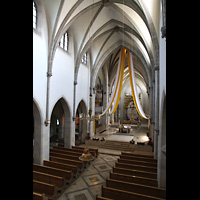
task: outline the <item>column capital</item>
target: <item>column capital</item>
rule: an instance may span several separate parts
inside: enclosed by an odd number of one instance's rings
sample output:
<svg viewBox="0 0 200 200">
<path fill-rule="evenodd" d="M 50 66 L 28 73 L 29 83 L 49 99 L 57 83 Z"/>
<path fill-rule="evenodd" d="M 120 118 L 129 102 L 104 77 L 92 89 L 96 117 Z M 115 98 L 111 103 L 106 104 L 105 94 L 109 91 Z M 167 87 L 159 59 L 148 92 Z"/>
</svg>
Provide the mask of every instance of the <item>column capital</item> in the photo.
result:
<svg viewBox="0 0 200 200">
<path fill-rule="evenodd" d="M 166 26 L 162 26 L 164 27 L 161 27 L 161 30 L 162 36 L 160 37 L 165 38 L 166 38 Z"/>
<path fill-rule="evenodd" d="M 52 72 L 47 72 L 47 77 L 51 77 L 52 76 Z"/>
<path fill-rule="evenodd" d="M 154 70 L 157 71 L 159 70 L 159 65 L 154 65 Z"/>
</svg>

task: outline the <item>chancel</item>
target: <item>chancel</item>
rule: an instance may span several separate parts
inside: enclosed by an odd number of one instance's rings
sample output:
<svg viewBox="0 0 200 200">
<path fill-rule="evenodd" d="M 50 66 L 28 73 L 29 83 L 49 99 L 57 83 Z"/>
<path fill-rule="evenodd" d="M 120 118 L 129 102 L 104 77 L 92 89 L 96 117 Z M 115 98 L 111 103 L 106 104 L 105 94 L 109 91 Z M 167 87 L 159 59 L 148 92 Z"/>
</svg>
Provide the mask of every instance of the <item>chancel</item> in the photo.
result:
<svg viewBox="0 0 200 200">
<path fill-rule="evenodd" d="M 166 199 L 166 185 L 166 0 L 126 0 L 121 1 L 115 0 L 60 0 L 56 1 L 40 0 L 33 0 L 33 7 L 33 154 L 33 199 L 56 199 L 60 200 L 69 199 L 99 200 L 104 199 L 145 199 L 145 194 L 151 199 Z"/>
</svg>

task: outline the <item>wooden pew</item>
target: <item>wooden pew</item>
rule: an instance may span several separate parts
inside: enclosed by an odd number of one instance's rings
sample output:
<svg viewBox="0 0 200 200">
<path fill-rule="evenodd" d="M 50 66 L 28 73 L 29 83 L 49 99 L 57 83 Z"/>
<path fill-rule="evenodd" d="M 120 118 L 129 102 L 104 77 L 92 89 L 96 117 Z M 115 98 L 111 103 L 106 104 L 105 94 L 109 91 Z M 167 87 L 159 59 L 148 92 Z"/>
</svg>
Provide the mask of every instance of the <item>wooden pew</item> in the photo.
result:
<svg viewBox="0 0 200 200">
<path fill-rule="evenodd" d="M 61 169 L 64 170 L 72 171 L 74 178 L 76 177 L 78 173 L 78 169 L 77 166 L 65 164 L 51 161 L 45 160 L 43 160 L 44 167 L 45 166 Z"/>
<path fill-rule="evenodd" d="M 152 155 L 138 154 L 133 153 L 129 152 L 122 151 L 121 154 L 124 155 L 132 156 L 137 157 L 142 157 L 147 158 L 154 159 L 154 156 Z"/>
<path fill-rule="evenodd" d="M 68 150 L 64 150 L 53 148 L 55 149 L 51 149 L 51 152 L 59 153 L 69 155 L 75 156 L 79 158 L 79 157 L 83 154 L 79 152 L 79 153 Z"/>
<path fill-rule="evenodd" d="M 140 184 L 132 183 L 116 180 L 111 179 L 107 179 L 106 182 L 106 186 L 109 187 L 122 190 L 136 193 L 144 195 L 143 194 L 150 196 L 159 198 L 166 199 L 166 190 L 161 188 L 149 186 L 142 185 Z"/>
<path fill-rule="evenodd" d="M 109 198 L 98 196 L 100 195 L 96 195 L 96 200 L 114 200 Z"/>
<path fill-rule="evenodd" d="M 122 168 L 117 167 L 113 167 L 113 172 L 117 173 L 130 175 L 142 177 L 146 178 L 157 179 L 157 173 L 145 172 L 146 171 L 133 170 Z"/>
<path fill-rule="evenodd" d="M 64 177 L 61 177 L 57 176 L 44 173 L 36 171 L 33 171 L 33 180 L 34 180 L 50 184 L 55 184 L 59 191 L 60 189 L 60 192 L 63 188 L 65 184 L 65 180 Z"/>
<path fill-rule="evenodd" d="M 149 167 L 153 167 L 157 168 L 157 163 L 154 163 L 142 161 L 133 160 L 129 159 L 125 159 L 121 158 L 120 160 L 118 157 L 118 163 L 124 163 L 136 165 L 140 165 Z"/>
<path fill-rule="evenodd" d="M 48 196 L 47 198 L 46 195 L 44 193 L 42 194 L 34 192 L 33 193 L 33 200 L 48 200 Z"/>
<path fill-rule="evenodd" d="M 98 154 L 98 148 L 88 148 L 90 152 L 95 152 L 97 158 Z M 72 146 L 72 149 L 78 149 L 83 151 L 86 147 L 78 146 Z"/>
<path fill-rule="evenodd" d="M 82 156 L 83 150 L 82 149 L 78 149 L 72 148 L 74 149 L 63 147 L 57 146 L 53 146 L 54 149 L 57 149 L 65 151 L 70 151 L 76 153 L 81 153 Z M 96 152 L 97 151 L 91 151 L 90 154 L 91 152 L 92 156 L 97 157 Z"/>
<path fill-rule="evenodd" d="M 73 160 L 61 158 L 52 156 L 49 157 L 50 161 L 52 161 L 60 163 L 68 164 L 72 165 L 77 166 L 78 170 L 78 172 L 81 172 L 83 170 L 84 164 L 80 161 Z"/>
<path fill-rule="evenodd" d="M 156 179 L 152 179 L 148 178 L 140 177 L 130 175 L 115 173 L 110 172 L 110 178 L 116 180 L 124 181 L 125 182 L 136 183 L 140 184 L 145 185 L 156 187 L 158 187 L 157 181 Z"/>
<path fill-rule="evenodd" d="M 43 193 L 49 198 L 47 199 L 55 199 L 58 195 L 57 193 L 58 191 L 55 185 L 44 183 L 39 181 L 33 180 L 33 192 L 44 194 Z"/>
<path fill-rule="evenodd" d="M 71 182 L 73 178 L 73 174 L 72 171 L 63 170 L 56 168 L 44 166 L 43 165 L 33 164 L 33 170 L 36 171 L 44 173 L 53 175 L 63 177 L 65 178 L 65 183 L 69 183 Z"/>
<path fill-rule="evenodd" d="M 116 161 L 115 166 L 120 168 L 131 169 L 135 170 L 144 171 L 148 172 L 157 173 L 157 168 L 153 167 L 149 167 L 138 165 L 129 164 L 125 163 L 117 163 Z"/>
<path fill-rule="evenodd" d="M 116 200 L 163 200 L 160 198 L 154 197 L 140 194 L 126 191 L 121 190 L 108 187 L 104 186 L 102 186 L 102 196 L 108 198 Z"/>
<path fill-rule="evenodd" d="M 135 160 L 139 161 L 143 161 L 152 163 L 156 163 L 157 165 L 157 160 L 155 159 L 146 158 L 142 157 L 132 156 L 128 155 L 130 156 L 126 155 L 122 155 L 124 154 L 120 155 L 120 158 L 125 159 Z"/>
<path fill-rule="evenodd" d="M 80 159 L 79 158 L 80 156 L 75 156 L 66 154 L 65 152 L 63 153 L 58 153 L 57 150 L 50 149 L 50 156 L 61 158 L 73 160 L 78 161 L 80 161 Z M 90 163 L 87 161 L 81 161 L 83 164 L 84 164 L 84 168 L 86 168 L 86 166 Z"/>
</svg>

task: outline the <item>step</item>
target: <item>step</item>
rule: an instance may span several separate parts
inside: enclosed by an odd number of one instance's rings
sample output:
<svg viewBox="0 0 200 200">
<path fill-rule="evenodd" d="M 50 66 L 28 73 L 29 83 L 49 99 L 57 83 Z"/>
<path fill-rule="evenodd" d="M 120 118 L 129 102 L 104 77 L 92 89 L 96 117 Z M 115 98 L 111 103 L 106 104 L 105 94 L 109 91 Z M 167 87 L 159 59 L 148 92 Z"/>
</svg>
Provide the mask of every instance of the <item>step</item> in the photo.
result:
<svg viewBox="0 0 200 200">
<path fill-rule="evenodd" d="M 109 146 L 102 146 L 98 148 L 100 148 L 111 149 L 123 151 L 132 151 L 132 149 L 119 147 Z"/>
</svg>

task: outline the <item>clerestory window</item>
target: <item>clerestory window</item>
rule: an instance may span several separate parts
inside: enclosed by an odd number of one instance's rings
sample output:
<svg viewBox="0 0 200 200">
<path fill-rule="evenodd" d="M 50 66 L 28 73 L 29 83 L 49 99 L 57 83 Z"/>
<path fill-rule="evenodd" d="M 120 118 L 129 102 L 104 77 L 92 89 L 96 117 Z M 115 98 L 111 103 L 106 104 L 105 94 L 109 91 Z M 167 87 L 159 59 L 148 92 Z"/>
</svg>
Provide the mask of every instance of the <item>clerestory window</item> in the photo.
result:
<svg viewBox="0 0 200 200">
<path fill-rule="evenodd" d="M 37 7 L 35 2 L 33 0 L 33 28 L 36 29 L 37 27 Z"/>
<path fill-rule="evenodd" d="M 85 53 L 82 58 L 81 61 L 83 64 L 87 64 L 87 53 Z"/>
<path fill-rule="evenodd" d="M 69 41 L 68 33 L 66 31 L 64 35 L 63 34 L 59 43 L 59 46 L 66 51 L 68 51 Z"/>
</svg>

